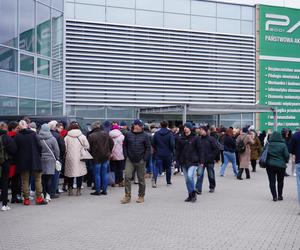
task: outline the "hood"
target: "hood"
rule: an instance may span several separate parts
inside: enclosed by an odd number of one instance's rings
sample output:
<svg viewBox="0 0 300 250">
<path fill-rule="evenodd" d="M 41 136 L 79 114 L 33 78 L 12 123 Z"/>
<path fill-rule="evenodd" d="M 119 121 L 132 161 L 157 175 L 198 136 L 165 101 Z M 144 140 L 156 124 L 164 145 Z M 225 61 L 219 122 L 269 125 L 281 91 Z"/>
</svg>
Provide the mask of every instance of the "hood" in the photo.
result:
<svg viewBox="0 0 300 250">
<path fill-rule="evenodd" d="M 68 136 L 75 138 L 77 138 L 82 135 L 82 132 L 78 129 L 75 129 L 68 131 Z"/>
<path fill-rule="evenodd" d="M 161 128 L 161 129 L 157 131 L 157 133 L 163 136 L 164 136 L 170 133 L 171 131 L 166 128 Z"/>
<path fill-rule="evenodd" d="M 284 142 L 284 141 L 281 134 L 279 132 L 275 131 L 274 131 L 270 137 L 269 142 Z"/>
<path fill-rule="evenodd" d="M 39 138 L 43 140 L 46 140 L 52 137 L 53 137 L 53 136 L 50 131 L 46 131 L 42 130 L 39 132 Z"/>
<path fill-rule="evenodd" d="M 36 132 L 30 129 L 23 129 L 18 132 L 21 134 L 27 134 L 36 133 Z"/>
<path fill-rule="evenodd" d="M 112 129 L 109 133 L 109 136 L 113 138 L 115 138 L 123 134 L 122 133 L 120 130 L 116 129 L 115 129 L 113 131 Z"/>
</svg>

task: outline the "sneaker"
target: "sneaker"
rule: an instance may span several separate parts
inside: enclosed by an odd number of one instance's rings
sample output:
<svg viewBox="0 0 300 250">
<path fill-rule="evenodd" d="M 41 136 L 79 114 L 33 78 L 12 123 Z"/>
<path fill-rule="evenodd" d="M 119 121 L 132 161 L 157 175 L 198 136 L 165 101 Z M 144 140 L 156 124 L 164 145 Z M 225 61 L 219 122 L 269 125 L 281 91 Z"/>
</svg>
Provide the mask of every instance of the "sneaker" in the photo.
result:
<svg viewBox="0 0 300 250">
<path fill-rule="evenodd" d="M 185 202 L 191 202 L 191 198 L 192 200 L 190 193 L 189 195 L 185 200 Z"/>
<path fill-rule="evenodd" d="M 161 172 L 163 173 L 159 176 L 163 177 L 165 174 L 165 172 Z"/>
<path fill-rule="evenodd" d="M 23 204 L 27 206 L 30 205 L 30 199 L 24 199 Z"/>
<path fill-rule="evenodd" d="M 214 189 L 210 189 L 209 192 L 210 193 L 214 193 Z"/>
<path fill-rule="evenodd" d="M 45 200 L 48 204 L 51 200 L 51 198 L 49 194 L 47 193 L 46 192 Z"/>
<path fill-rule="evenodd" d="M 58 192 L 59 194 L 64 192 L 64 190 L 62 189 L 58 189 Z"/>
<path fill-rule="evenodd" d="M 17 197 L 13 197 L 12 199 L 11 197 L 11 203 L 22 203 L 22 199 Z"/>
<path fill-rule="evenodd" d="M 1 211 L 6 211 L 10 210 L 10 207 L 8 205 L 4 206 L 6 205 L 2 206 Z"/>
<path fill-rule="evenodd" d="M 278 198 L 278 201 L 282 201 L 283 199 L 282 195 L 281 197 L 280 195 Z"/>
<path fill-rule="evenodd" d="M 106 191 L 102 191 L 101 194 L 102 195 L 107 195 L 107 192 Z"/>
<path fill-rule="evenodd" d="M 167 182 L 168 187 L 169 186 L 172 185 L 172 182 Z"/>
<path fill-rule="evenodd" d="M 295 173 L 292 175 L 295 177 L 298 175 Z"/>
<path fill-rule="evenodd" d="M 152 182 L 152 186 L 153 188 L 157 188 L 157 184 L 156 184 L 155 180 L 150 181 Z"/>
<path fill-rule="evenodd" d="M 100 196 L 101 194 L 102 193 L 96 191 L 91 193 L 89 194 L 91 195 Z"/>
<path fill-rule="evenodd" d="M 185 174 L 182 172 L 179 174 L 182 176 Z"/>
<path fill-rule="evenodd" d="M 36 205 L 47 205 L 48 203 L 41 197 L 37 197 L 36 200 Z"/>
<path fill-rule="evenodd" d="M 144 197 L 143 196 L 139 196 L 137 200 L 135 201 L 138 203 L 144 203 Z"/>
<path fill-rule="evenodd" d="M 202 191 L 195 190 L 195 192 L 197 195 L 201 195 L 202 193 Z"/>
</svg>

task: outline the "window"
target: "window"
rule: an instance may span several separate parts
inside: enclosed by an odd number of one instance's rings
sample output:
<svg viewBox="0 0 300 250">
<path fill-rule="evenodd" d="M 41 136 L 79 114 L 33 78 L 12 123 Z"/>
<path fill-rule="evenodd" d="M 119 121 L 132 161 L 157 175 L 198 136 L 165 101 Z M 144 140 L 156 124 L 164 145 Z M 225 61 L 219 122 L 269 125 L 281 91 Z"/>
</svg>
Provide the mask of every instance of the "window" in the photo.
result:
<svg viewBox="0 0 300 250">
<path fill-rule="evenodd" d="M 23 1 L 19 1 L 20 10 L 19 21 L 19 48 L 27 51 L 34 52 L 35 48 L 34 49 L 35 39 L 35 10 L 34 1 L 32 0 L 21 0 Z"/>
<path fill-rule="evenodd" d="M 120 7 L 131 8 L 135 8 L 135 0 L 125 0 L 127 1 L 121 0 L 107 0 L 106 5 L 109 6 Z"/>
<path fill-rule="evenodd" d="M 195 30 L 204 31 L 209 31 L 211 32 L 216 31 L 216 18 L 211 17 L 193 16 L 191 18 L 191 29 Z"/>
<path fill-rule="evenodd" d="M 137 10 L 136 13 L 136 24 L 139 25 L 157 27 L 163 27 L 163 13 L 149 11 L 145 11 Z"/>
<path fill-rule="evenodd" d="M 221 4 L 218 3 L 217 6 L 217 15 L 218 17 L 234 19 L 240 19 L 241 15 L 240 7 L 239 5 Z"/>
<path fill-rule="evenodd" d="M 81 20 L 91 21 L 95 21 L 104 22 L 105 20 L 105 7 L 103 6 L 90 5 L 76 4 L 75 7 L 75 18 Z"/>
<path fill-rule="evenodd" d="M 34 73 L 34 57 L 32 56 L 27 55 L 23 54 L 20 54 L 20 70 L 24 72 L 33 73 Z"/>
<path fill-rule="evenodd" d="M 39 58 L 37 58 L 37 74 L 40 75 L 49 76 L 50 74 L 50 61 L 48 60 L 43 59 Z"/>
<path fill-rule="evenodd" d="M 55 58 L 62 60 L 63 58 L 63 13 L 58 11 L 52 10 L 52 57 Z"/>
<path fill-rule="evenodd" d="M 66 18 L 73 19 L 75 19 L 75 5 L 76 4 L 67 2 L 66 5 L 66 9 L 64 13 Z"/>
<path fill-rule="evenodd" d="M 247 21 L 241 21 L 241 34 L 249 35 L 253 35 L 254 31 L 253 32 L 254 26 L 253 22 Z"/>
<path fill-rule="evenodd" d="M 17 50 L 12 49 L 0 46 L 0 69 L 12 71 L 17 71 L 18 63 L 18 57 Z"/>
<path fill-rule="evenodd" d="M 240 34 L 240 20 L 225 19 L 219 18 L 217 20 L 217 32 L 225 33 Z"/>
<path fill-rule="evenodd" d="M 17 0 L 9 0 L 11 1 L 4 0 L 0 0 L 0 14 L 1 18 L 0 27 L 0 44 L 9 45 L 7 46 L 17 47 L 17 35 L 18 37 L 17 30 L 17 22 L 18 18 L 17 17 Z"/>
<path fill-rule="evenodd" d="M 165 12 L 181 13 L 184 14 L 190 14 L 190 0 L 165 0 Z"/>
<path fill-rule="evenodd" d="M 55 9 L 62 10 L 63 12 L 64 8 L 64 1 L 60 0 L 51 0 L 52 4 L 52 7 L 57 8 Z"/>
<path fill-rule="evenodd" d="M 62 102 L 63 100 L 63 82 L 56 81 L 52 81 L 52 100 Z"/>
<path fill-rule="evenodd" d="M 17 74 L 9 72 L 1 71 L 0 72 L 0 86 L 1 94 L 4 95 L 9 95 L 16 96 L 18 92 L 18 87 Z"/>
<path fill-rule="evenodd" d="M 33 77 L 22 75 L 20 75 L 19 78 L 19 96 L 22 97 L 31 98 L 35 98 L 35 78 Z"/>
<path fill-rule="evenodd" d="M 199 1 L 193 0 L 192 0 L 191 5 L 191 9 L 192 15 L 196 15 L 211 16 L 216 16 L 216 3 L 206 2 Z"/>
<path fill-rule="evenodd" d="M 0 114 L 3 115 L 16 115 L 18 113 L 17 98 L 8 97 L 0 96 Z"/>
<path fill-rule="evenodd" d="M 55 102 L 54 102 L 52 104 L 52 115 L 56 115 L 59 116 L 63 114 L 63 103 Z"/>
<path fill-rule="evenodd" d="M 51 100 L 51 82 L 50 80 L 42 79 L 37 78 L 36 86 L 37 92 L 37 98 L 40 99 Z"/>
<path fill-rule="evenodd" d="M 22 115 L 35 115 L 35 100 L 31 99 L 26 99 L 20 98 L 19 101 L 19 114 Z"/>
<path fill-rule="evenodd" d="M 39 115 L 51 115 L 51 102 L 49 101 L 45 101 L 37 100 L 36 105 L 36 114 Z"/>
<path fill-rule="evenodd" d="M 52 78 L 56 80 L 62 81 L 63 79 L 63 65 L 61 61 L 53 60 L 52 61 Z"/>
<path fill-rule="evenodd" d="M 50 13 L 50 8 L 44 5 L 37 3 L 37 53 L 47 56 L 51 57 L 51 32 Z"/>
<path fill-rule="evenodd" d="M 105 1 L 107 0 L 75 0 L 75 2 L 79 3 L 90 4 L 101 5 L 105 5 Z M 61 0 L 57 0 L 55 1 L 59 1 Z"/>
<path fill-rule="evenodd" d="M 163 11 L 163 1 L 161 0 L 139 0 L 137 1 L 136 2 L 136 8 L 139 9 L 149 10 L 158 11 Z"/>
<path fill-rule="evenodd" d="M 107 7 L 107 22 L 113 23 L 126 24 L 135 24 L 135 10 L 131 9 L 113 8 Z"/>
<path fill-rule="evenodd" d="M 165 16 L 165 27 L 177 29 L 189 29 L 190 27 L 190 16 L 187 15 L 175 14 L 166 13 Z"/>
<path fill-rule="evenodd" d="M 241 9 L 241 18 L 242 20 L 246 20 L 253 21 L 254 19 L 254 8 L 250 7 L 242 6 Z"/>
</svg>

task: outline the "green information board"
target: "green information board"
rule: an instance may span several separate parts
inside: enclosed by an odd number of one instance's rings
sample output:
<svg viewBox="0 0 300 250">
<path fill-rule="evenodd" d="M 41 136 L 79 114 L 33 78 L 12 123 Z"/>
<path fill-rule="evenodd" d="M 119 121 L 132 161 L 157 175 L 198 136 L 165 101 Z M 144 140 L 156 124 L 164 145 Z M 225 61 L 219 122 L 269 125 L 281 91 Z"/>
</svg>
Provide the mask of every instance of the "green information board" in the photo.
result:
<svg viewBox="0 0 300 250">
<path fill-rule="evenodd" d="M 278 130 L 285 128 L 289 128 L 293 130 L 300 127 L 300 10 L 288 8 L 259 5 L 259 49 L 260 97 L 259 95 L 260 104 L 270 106 L 277 109 L 278 114 L 277 119 Z M 263 130 L 274 127 L 274 117 L 272 113 L 264 113 L 260 115 L 260 129 Z"/>
</svg>

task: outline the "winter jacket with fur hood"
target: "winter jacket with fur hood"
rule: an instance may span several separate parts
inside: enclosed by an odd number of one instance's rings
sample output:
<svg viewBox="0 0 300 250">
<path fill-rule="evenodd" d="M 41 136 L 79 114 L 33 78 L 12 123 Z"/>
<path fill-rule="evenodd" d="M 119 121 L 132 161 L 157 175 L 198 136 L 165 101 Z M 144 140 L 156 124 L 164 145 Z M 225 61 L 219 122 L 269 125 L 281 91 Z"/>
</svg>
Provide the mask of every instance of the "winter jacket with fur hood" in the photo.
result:
<svg viewBox="0 0 300 250">
<path fill-rule="evenodd" d="M 111 160 L 117 161 L 124 160 L 123 146 L 124 138 L 125 138 L 121 131 L 117 129 L 115 129 L 111 131 L 110 130 L 109 135 L 112 139 L 114 143 L 114 146 L 112 150 Z"/>
</svg>

